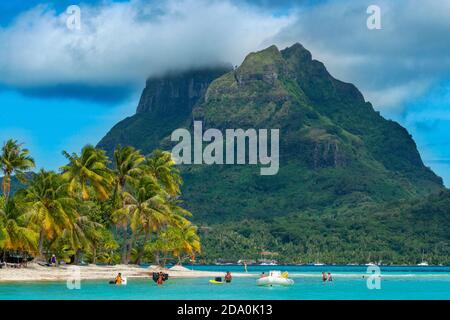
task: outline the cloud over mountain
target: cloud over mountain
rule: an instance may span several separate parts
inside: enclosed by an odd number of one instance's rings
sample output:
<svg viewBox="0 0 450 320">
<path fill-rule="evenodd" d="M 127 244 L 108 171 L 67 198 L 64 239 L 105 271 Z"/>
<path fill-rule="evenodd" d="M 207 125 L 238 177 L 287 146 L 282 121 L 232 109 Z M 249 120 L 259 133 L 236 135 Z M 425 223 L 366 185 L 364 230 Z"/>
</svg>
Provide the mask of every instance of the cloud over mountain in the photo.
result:
<svg viewBox="0 0 450 320">
<path fill-rule="evenodd" d="M 11 24 L 0 30 L 0 83 L 32 94 L 39 94 L 40 88 L 42 94 L 71 94 L 70 86 L 75 87 L 74 94 L 81 92 L 80 88 L 131 86 L 137 84 L 142 85 L 148 76 L 163 73 L 174 69 L 178 70 L 227 62 L 240 63 L 245 53 L 261 46 L 263 40 L 272 37 L 294 20 L 288 16 L 274 16 L 267 12 L 229 2 L 209 1 L 177 1 L 151 2 L 138 0 L 129 2 L 107 2 L 100 5 L 81 5 L 81 30 L 69 30 L 66 25 L 68 15 L 64 12 L 57 12 L 50 7 L 41 5 L 21 14 Z"/>
<path fill-rule="evenodd" d="M 28 94 L 50 96 L 58 95 L 99 99 L 110 89 L 116 93 L 117 99 L 126 94 L 128 88 L 141 87 L 148 76 L 160 74 L 171 70 L 225 63 L 240 64 L 246 53 L 274 44 L 284 47 L 298 41 L 311 49 L 314 58 L 325 62 L 331 73 L 338 78 L 357 84 L 368 100 L 381 110 L 401 110 L 405 103 L 426 93 L 429 88 L 450 74 L 450 46 L 446 40 L 450 31 L 450 0 L 427 2 L 415 0 L 377 1 L 381 9 L 382 30 L 368 30 L 366 26 L 367 8 L 374 1 L 285 1 L 275 4 L 265 0 L 250 0 L 243 3 L 232 0 L 221 1 L 191 0 L 166 0 L 160 1 L 132 0 L 128 2 L 97 2 L 81 6 L 81 31 L 70 31 L 66 26 L 67 14 L 50 6 L 40 5 L 22 13 L 0 30 L 0 85 L 14 88 Z M 97 95 L 95 89 L 101 87 Z"/>
</svg>

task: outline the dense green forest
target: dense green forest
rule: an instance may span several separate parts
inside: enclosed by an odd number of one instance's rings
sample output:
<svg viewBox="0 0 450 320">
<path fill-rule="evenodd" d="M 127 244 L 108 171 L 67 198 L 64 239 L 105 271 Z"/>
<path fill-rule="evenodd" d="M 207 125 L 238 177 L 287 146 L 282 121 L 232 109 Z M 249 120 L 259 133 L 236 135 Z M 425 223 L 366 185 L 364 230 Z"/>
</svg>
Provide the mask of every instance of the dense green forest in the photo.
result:
<svg viewBox="0 0 450 320">
<path fill-rule="evenodd" d="M 277 253 L 272 258 L 282 263 L 356 263 L 417 264 L 424 260 L 431 264 L 450 265 L 450 191 L 446 190 L 423 199 L 382 204 L 367 203 L 339 208 L 331 208 L 324 211 L 307 210 L 300 213 L 282 217 L 274 217 L 270 219 L 246 219 L 242 221 L 200 226 L 200 234 L 203 246 L 203 253 L 199 259 L 210 262 L 220 259 L 235 260 L 242 259 L 255 260 L 261 258 L 260 252 L 267 251 Z"/>
</svg>

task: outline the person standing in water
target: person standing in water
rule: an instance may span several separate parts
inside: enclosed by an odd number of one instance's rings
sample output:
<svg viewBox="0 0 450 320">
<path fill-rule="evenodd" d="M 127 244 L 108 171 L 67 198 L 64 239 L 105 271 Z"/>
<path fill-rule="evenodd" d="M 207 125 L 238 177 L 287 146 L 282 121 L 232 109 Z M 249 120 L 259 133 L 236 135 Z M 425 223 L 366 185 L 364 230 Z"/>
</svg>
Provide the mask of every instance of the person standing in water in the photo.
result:
<svg viewBox="0 0 450 320">
<path fill-rule="evenodd" d="M 164 274 L 161 272 L 160 272 L 156 283 L 157 283 L 158 286 L 163 284 L 164 280 Z"/>
<path fill-rule="evenodd" d="M 325 283 L 327 280 L 328 279 L 326 273 L 324 272 L 322 272 L 322 281 Z"/>
<path fill-rule="evenodd" d="M 115 281 L 115 284 L 120 285 L 122 284 L 122 277 L 121 273 L 117 273 L 119 274 L 116 276 L 114 283 Z"/>
<path fill-rule="evenodd" d="M 247 264 L 245 260 L 243 263 L 244 265 L 244 269 L 246 273 L 248 272 L 247 268 Z"/>
<path fill-rule="evenodd" d="M 226 282 L 229 283 L 230 283 L 232 279 L 232 275 L 231 274 L 229 271 L 227 271 L 225 277 L 224 277 Z"/>
<path fill-rule="evenodd" d="M 328 272 L 328 280 L 329 282 L 333 281 L 333 280 L 332 276 L 330 272 Z"/>
</svg>

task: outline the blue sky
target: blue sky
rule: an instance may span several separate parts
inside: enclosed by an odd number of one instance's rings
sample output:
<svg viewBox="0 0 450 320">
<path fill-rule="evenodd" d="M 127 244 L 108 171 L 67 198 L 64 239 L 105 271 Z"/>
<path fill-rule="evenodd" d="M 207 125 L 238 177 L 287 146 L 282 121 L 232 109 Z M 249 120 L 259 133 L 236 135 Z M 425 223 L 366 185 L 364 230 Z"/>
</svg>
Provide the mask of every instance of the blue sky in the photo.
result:
<svg viewBox="0 0 450 320">
<path fill-rule="evenodd" d="M 366 28 L 366 8 L 375 1 L 309 1 L 279 1 L 259 0 L 239 1 L 173 0 L 151 1 L 144 0 L 118 1 L 96 0 L 14 1 L 0 2 L 0 141 L 12 137 L 25 143 L 30 148 L 40 167 L 56 169 L 64 163 L 61 150 L 77 151 L 86 143 L 96 144 L 115 123 L 134 112 L 146 78 L 175 69 L 179 70 L 225 62 L 239 64 L 247 53 L 275 44 L 282 48 L 298 41 L 312 52 L 313 57 L 324 62 L 331 74 L 344 81 L 353 82 L 384 116 L 399 122 L 413 135 L 425 163 L 450 184 L 450 51 L 450 42 L 444 41 L 450 33 L 450 0 L 428 3 L 416 0 L 376 1 L 382 11 L 382 30 L 371 31 Z M 65 24 L 67 19 L 66 8 L 73 3 L 81 7 L 81 31 L 68 30 Z"/>
</svg>

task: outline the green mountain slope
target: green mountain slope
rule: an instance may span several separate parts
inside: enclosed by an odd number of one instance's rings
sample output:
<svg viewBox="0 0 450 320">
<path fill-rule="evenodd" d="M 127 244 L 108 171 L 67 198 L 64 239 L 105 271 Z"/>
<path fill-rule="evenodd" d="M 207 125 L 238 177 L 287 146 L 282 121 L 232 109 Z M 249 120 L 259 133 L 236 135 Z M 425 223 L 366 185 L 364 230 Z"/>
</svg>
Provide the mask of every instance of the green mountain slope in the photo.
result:
<svg viewBox="0 0 450 320">
<path fill-rule="evenodd" d="M 203 121 L 206 128 L 280 128 L 280 170 L 276 176 L 259 176 L 259 169 L 249 166 L 193 166 L 185 171 L 185 195 L 189 202 L 190 209 L 203 220 L 212 221 L 282 215 L 309 208 L 322 208 L 360 201 L 387 201 L 425 195 L 442 188 L 442 181 L 430 170 L 423 165 L 415 144 L 406 130 L 396 123 L 383 119 L 363 98 L 360 92 L 352 85 L 341 82 L 331 77 L 321 63 L 313 60 L 309 52 L 298 44 L 280 52 L 274 45 L 262 51 L 248 55 L 240 67 L 212 82 L 207 91 L 203 102 L 199 103 L 193 110 L 194 119 Z"/>
<path fill-rule="evenodd" d="M 249 245 L 246 231 L 239 231 L 242 221 L 251 221 L 252 228 L 261 228 L 262 232 L 252 236 L 265 235 L 268 239 L 259 239 L 260 246 L 271 247 L 272 241 L 291 244 L 307 241 L 305 257 L 312 259 L 313 251 L 319 250 L 313 239 L 322 239 L 329 232 L 335 237 L 334 250 L 341 253 L 362 250 L 359 239 L 351 246 L 345 246 L 356 237 L 350 234 L 360 231 L 348 221 L 354 219 L 360 224 L 367 220 L 374 227 L 369 238 L 385 233 L 387 238 L 396 236 L 398 232 L 376 219 L 378 210 L 385 214 L 388 203 L 408 202 L 444 190 L 442 180 L 423 164 L 412 137 L 398 123 L 384 119 L 353 85 L 334 79 L 321 62 L 312 59 L 311 54 L 299 44 L 280 51 L 274 46 L 248 55 L 237 69 L 200 70 L 148 80 L 136 115 L 123 121 L 114 127 L 98 145 L 111 153 L 116 144 L 130 144 L 148 153 L 157 148 L 171 149 L 170 134 L 174 129 L 182 127 L 192 129 L 192 119 L 203 121 L 204 129 L 275 128 L 280 130 L 280 167 L 278 175 L 261 177 L 259 167 L 254 165 L 185 165 L 181 167 L 184 179 L 183 196 L 197 223 L 211 225 L 222 224 L 205 237 L 215 239 L 225 230 L 238 232 L 243 246 Z M 390 255 L 391 259 L 401 260 L 406 255 L 405 242 L 399 242 L 400 249 L 395 249 L 395 244 L 384 242 L 386 252 L 404 252 L 400 256 Z M 443 241 L 442 234 L 434 231 L 429 235 L 432 243 Z M 212 255 L 216 246 L 213 240 L 207 240 L 204 249 Z M 318 226 L 305 229 L 300 225 L 304 222 Z M 401 217 L 406 207 L 402 206 L 395 211 Z M 292 260 L 296 249 L 287 255 Z M 236 259 L 240 250 L 233 250 Z M 280 230 L 273 233 L 274 225 Z M 297 236 L 304 231 L 305 237 Z"/>
</svg>

